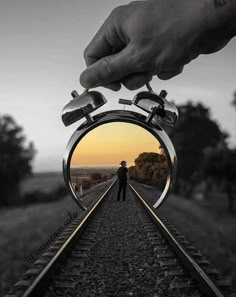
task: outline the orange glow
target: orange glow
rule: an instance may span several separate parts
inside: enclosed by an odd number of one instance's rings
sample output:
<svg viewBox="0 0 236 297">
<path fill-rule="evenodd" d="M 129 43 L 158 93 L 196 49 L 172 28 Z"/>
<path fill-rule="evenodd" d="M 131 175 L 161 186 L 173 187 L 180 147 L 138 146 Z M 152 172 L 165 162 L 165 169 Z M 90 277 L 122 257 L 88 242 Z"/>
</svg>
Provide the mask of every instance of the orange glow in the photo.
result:
<svg viewBox="0 0 236 297">
<path fill-rule="evenodd" d="M 102 125 L 91 131 L 83 138 L 77 146 L 73 154 L 71 161 L 71 167 L 78 167 L 111 166 L 119 166 L 121 160 L 127 160 L 127 167 L 134 165 L 134 159 L 137 158 L 140 153 L 145 152 L 154 152 L 159 153 L 160 151 L 159 147 L 160 145 L 157 139 L 150 133 L 141 127 L 133 124 L 121 122 L 115 122 Z"/>
</svg>

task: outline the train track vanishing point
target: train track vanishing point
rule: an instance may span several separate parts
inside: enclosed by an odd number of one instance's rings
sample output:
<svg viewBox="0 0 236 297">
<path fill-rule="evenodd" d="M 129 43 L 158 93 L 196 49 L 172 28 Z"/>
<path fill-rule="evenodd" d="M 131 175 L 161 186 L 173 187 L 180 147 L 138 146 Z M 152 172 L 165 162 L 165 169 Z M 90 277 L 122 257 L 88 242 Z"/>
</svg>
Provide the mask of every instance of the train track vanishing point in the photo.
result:
<svg viewBox="0 0 236 297">
<path fill-rule="evenodd" d="M 230 296 L 231 291 L 228 282 L 222 279 L 218 272 L 210 267 L 209 262 L 182 236 L 169 224 L 159 218 L 156 211 L 135 189 L 133 185 L 129 184 L 127 201 L 116 201 L 117 186 L 114 180 L 106 191 L 78 218 L 76 218 L 73 222 L 44 254 L 34 262 L 32 268 L 25 272 L 21 280 L 17 282 L 5 297 L 32 297 L 77 296 L 86 297 L 101 296 L 105 297 L 112 296 L 139 296 L 156 297 L 173 296 L 198 297 L 202 296 L 213 297 L 219 297 Z"/>
</svg>

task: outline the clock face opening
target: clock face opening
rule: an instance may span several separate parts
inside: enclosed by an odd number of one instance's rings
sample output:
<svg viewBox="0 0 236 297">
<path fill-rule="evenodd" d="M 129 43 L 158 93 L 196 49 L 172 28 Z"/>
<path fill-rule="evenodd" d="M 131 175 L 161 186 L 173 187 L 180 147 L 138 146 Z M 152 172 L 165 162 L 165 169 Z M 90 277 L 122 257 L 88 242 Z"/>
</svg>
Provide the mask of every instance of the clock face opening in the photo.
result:
<svg viewBox="0 0 236 297">
<path fill-rule="evenodd" d="M 70 158 L 69 169 L 71 187 L 79 201 L 87 207 L 116 179 L 118 183 L 123 181 L 129 183 L 141 193 L 146 192 L 150 189 L 155 195 L 145 196 L 153 206 L 159 200 L 167 186 L 169 179 L 170 166 L 168 160 L 168 155 L 158 139 L 151 133 L 142 127 L 138 125 L 126 122 L 111 122 L 99 126 L 90 131 L 76 144 Z M 123 177 L 119 175 L 119 171 L 123 171 Z M 123 166 L 127 169 L 118 170 Z"/>
</svg>

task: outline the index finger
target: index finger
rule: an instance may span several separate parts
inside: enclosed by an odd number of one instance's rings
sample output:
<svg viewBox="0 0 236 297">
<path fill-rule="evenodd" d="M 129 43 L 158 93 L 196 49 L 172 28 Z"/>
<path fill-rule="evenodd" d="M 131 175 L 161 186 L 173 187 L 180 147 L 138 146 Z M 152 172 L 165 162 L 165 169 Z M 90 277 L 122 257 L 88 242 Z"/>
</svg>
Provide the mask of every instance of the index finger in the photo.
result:
<svg viewBox="0 0 236 297">
<path fill-rule="evenodd" d="M 84 51 L 84 57 L 86 64 L 86 66 L 88 66 L 94 63 L 102 57 L 107 56 L 105 55 L 110 55 L 112 51 L 112 48 L 108 41 L 106 37 L 104 25 L 106 23 L 104 23 L 95 35 Z"/>
<path fill-rule="evenodd" d="M 115 53 L 119 51 L 125 46 L 120 39 L 116 31 L 114 24 L 110 21 L 109 17 L 103 24 L 93 38 L 86 48 L 84 52 L 84 57 L 86 64 L 86 66 L 90 66 L 92 64 L 96 62 L 100 59 L 104 57 Z"/>
<path fill-rule="evenodd" d="M 87 67 L 95 63 L 101 58 L 108 55 L 112 54 L 118 51 L 118 44 L 119 43 L 119 49 L 123 46 L 121 42 L 117 41 L 120 39 L 116 38 L 115 37 L 116 42 L 112 44 L 112 41 L 108 41 L 108 28 L 109 28 L 111 32 L 111 23 L 109 26 L 108 21 L 107 19 L 100 28 L 84 51 L 84 56 L 85 62 Z M 117 92 L 121 87 L 121 83 L 119 82 L 113 82 L 103 86 Z"/>
</svg>

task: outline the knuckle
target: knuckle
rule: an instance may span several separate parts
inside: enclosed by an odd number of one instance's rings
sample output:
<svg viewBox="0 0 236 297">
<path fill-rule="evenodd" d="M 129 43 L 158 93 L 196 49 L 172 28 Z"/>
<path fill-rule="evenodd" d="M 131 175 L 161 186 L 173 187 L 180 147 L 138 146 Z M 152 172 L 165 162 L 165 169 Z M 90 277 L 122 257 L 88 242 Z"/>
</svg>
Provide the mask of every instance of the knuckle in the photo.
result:
<svg viewBox="0 0 236 297">
<path fill-rule="evenodd" d="M 102 64 L 102 69 L 104 69 L 107 73 L 107 75 L 112 76 L 113 74 L 111 63 L 109 57 L 104 57 L 101 62 Z"/>
<path fill-rule="evenodd" d="M 132 48 L 130 56 L 128 60 L 130 65 L 131 65 L 133 71 L 140 72 L 146 71 L 151 69 L 152 59 L 151 60 L 145 48 L 142 48 L 136 44 L 132 46 Z"/>
<path fill-rule="evenodd" d="M 142 51 L 140 51 L 136 58 L 136 64 L 137 70 L 146 70 L 148 69 L 150 65 L 148 64 L 151 62 L 149 62 L 146 54 Z"/>
<path fill-rule="evenodd" d="M 114 18 L 115 16 L 115 18 L 121 16 L 123 12 L 124 8 L 124 6 L 119 6 L 115 8 L 111 11 L 110 17 Z"/>
<path fill-rule="evenodd" d="M 144 64 L 142 56 L 137 50 L 133 51 L 127 60 L 127 62 L 130 70 L 131 68 L 132 72 L 139 72 L 143 65 Z"/>
</svg>

